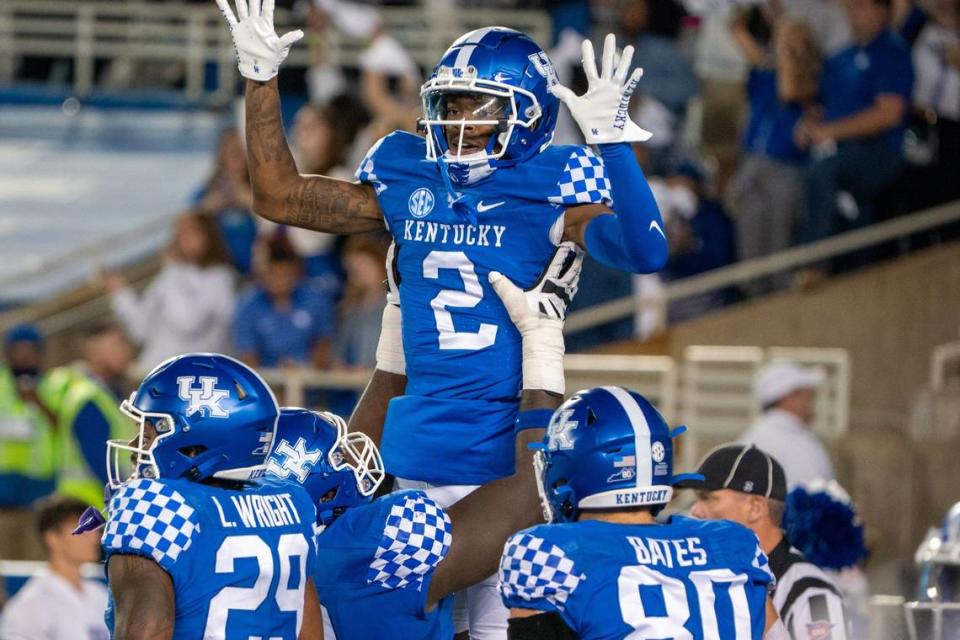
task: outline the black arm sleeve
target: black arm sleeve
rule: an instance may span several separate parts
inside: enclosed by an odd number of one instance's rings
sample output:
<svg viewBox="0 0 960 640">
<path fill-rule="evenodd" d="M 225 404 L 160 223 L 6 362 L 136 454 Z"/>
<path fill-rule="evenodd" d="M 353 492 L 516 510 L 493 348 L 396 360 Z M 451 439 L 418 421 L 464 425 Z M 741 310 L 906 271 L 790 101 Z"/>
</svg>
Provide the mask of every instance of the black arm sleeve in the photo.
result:
<svg viewBox="0 0 960 640">
<path fill-rule="evenodd" d="M 526 617 L 508 619 L 508 640 L 577 640 L 578 636 L 567 625 L 559 614 L 555 612 L 548 612 Z"/>
</svg>

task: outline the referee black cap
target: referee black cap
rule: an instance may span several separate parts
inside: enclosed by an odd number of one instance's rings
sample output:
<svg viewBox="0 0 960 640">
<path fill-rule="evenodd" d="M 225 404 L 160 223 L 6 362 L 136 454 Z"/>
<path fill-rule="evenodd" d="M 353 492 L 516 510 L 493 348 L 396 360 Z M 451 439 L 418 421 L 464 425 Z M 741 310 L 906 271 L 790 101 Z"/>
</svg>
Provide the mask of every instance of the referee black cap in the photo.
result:
<svg viewBox="0 0 960 640">
<path fill-rule="evenodd" d="M 709 491 L 727 489 L 785 502 L 787 493 L 784 469 L 772 456 L 752 445 L 741 445 L 737 444 L 718 447 L 709 453 L 702 461 L 697 472 L 703 476 L 704 480 L 692 479 L 682 481 L 675 486 L 682 488 L 700 489 Z"/>
</svg>

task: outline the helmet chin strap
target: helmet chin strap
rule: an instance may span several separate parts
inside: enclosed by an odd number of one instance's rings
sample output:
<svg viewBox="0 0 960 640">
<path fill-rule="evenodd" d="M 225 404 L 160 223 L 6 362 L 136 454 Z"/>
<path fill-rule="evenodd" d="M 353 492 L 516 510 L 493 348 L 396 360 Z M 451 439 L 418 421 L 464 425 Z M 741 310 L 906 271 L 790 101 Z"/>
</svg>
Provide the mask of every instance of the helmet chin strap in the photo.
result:
<svg viewBox="0 0 960 640">
<path fill-rule="evenodd" d="M 470 197 L 456 190 L 450 177 L 450 172 L 446 162 L 442 160 L 438 164 L 443 181 L 448 194 L 449 205 L 456 213 L 464 218 L 472 224 L 476 224 L 476 209 L 475 204 Z"/>
<path fill-rule="evenodd" d="M 467 195 L 463 194 L 456 189 L 450 176 L 450 172 L 447 161 L 441 157 L 437 162 L 444 185 L 448 193 L 449 206 L 459 215 L 466 219 L 471 224 L 476 224 L 476 210 L 475 203 Z M 443 127 L 438 125 L 427 125 L 430 129 L 429 134 L 438 138 L 441 136 L 445 137 L 445 133 Z M 433 130 L 433 127 L 439 127 L 439 133 Z M 463 131 L 461 129 L 461 141 Z"/>
</svg>

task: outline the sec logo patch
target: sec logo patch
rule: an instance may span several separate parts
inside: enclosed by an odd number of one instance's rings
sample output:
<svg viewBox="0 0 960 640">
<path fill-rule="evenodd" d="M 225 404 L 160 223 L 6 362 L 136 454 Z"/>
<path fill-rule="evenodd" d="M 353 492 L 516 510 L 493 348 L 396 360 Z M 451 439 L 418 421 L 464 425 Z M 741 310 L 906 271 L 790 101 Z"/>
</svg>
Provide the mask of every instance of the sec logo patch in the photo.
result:
<svg viewBox="0 0 960 640">
<path fill-rule="evenodd" d="M 435 202 L 435 198 L 431 190 L 427 188 L 419 188 L 412 193 L 408 200 L 408 205 L 409 213 L 415 218 L 421 219 L 427 216 L 433 210 Z"/>
<path fill-rule="evenodd" d="M 654 461 L 658 463 L 663 462 L 666 455 L 664 445 L 660 442 L 654 442 L 651 447 L 651 456 Z"/>
</svg>

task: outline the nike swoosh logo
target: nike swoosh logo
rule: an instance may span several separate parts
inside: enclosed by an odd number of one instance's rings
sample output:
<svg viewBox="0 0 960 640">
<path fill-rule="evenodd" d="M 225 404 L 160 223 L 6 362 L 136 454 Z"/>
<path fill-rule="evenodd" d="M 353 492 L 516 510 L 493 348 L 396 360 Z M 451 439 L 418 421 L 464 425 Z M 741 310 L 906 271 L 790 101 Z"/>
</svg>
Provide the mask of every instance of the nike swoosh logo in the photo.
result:
<svg viewBox="0 0 960 640">
<path fill-rule="evenodd" d="M 486 205 L 481 200 L 477 205 L 478 212 L 482 213 L 492 209 L 496 208 L 505 204 L 505 201 L 496 202 Z"/>
<path fill-rule="evenodd" d="M 664 239 L 666 239 L 665 233 L 658 222 L 654 220 L 655 221 L 651 221 L 648 231 L 651 231 L 655 230 L 659 232 Z"/>
</svg>

